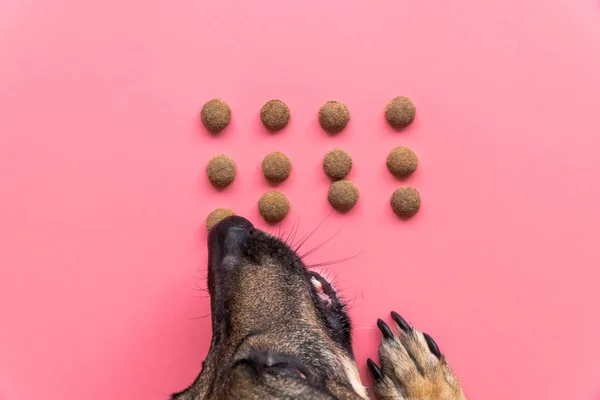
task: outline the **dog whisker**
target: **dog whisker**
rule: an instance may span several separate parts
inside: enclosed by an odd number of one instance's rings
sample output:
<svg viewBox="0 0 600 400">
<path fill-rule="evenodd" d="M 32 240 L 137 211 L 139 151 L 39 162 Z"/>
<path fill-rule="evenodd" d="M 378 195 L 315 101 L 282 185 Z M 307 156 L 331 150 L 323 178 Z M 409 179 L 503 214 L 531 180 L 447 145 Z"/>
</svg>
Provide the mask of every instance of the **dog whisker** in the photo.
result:
<svg viewBox="0 0 600 400">
<path fill-rule="evenodd" d="M 186 287 L 193 291 L 199 291 L 208 293 L 208 289 L 206 288 L 199 287 L 197 283 L 195 287 L 190 286 L 186 284 L 185 285 Z"/>
<path fill-rule="evenodd" d="M 355 254 L 355 255 L 335 260 L 312 264 L 307 265 L 307 268 L 310 269 L 328 266 L 339 264 L 348 261 L 357 257 L 360 253 Z"/>
<path fill-rule="evenodd" d="M 296 228 L 298 221 L 299 221 L 297 217 L 294 221 L 284 242 L 286 243 L 286 244 L 291 242 L 290 240 Z"/>
<path fill-rule="evenodd" d="M 340 232 L 341 234 L 341 230 L 340 230 L 334 234 L 329 238 L 324 241 L 320 244 L 307 251 L 307 252 L 299 256 L 300 261 L 301 260 L 318 250 L 335 238 Z"/>
<path fill-rule="evenodd" d="M 294 250 L 296 252 L 300 251 L 299 250 L 314 233 L 325 223 L 332 213 L 330 212 L 308 235 L 301 239 L 299 244 L 298 245 Z"/>
<path fill-rule="evenodd" d="M 295 238 L 295 231 L 297 231 L 297 225 L 299 225 L 299 217 L 294 220 L 294 221 L 287 236 L 284 240 L 282 239 L 283 242 L 291 246 L 291 242 L 290 239 L 292 238 L 292 234 Z"/>
<path fill-rule="evenodd" d="M 296 238 L 297 234 L 299 230 L 300 224 L 300 219 L 298 216 L 297 221 L 297 225 L 295 222 L 295 229 L 293 229 L 293 233 L 290 241 L 289 242 L 290 247 L 293 247 L 293 244 Z"/>
<path fill-rule="evenodd" d="M 206 318 L 211 316 L 212 314 L 210 313 L 202 316 L 196 317 L 189 317 L 186 319 L 193 320 L 197 320 Z"/>
</svg>

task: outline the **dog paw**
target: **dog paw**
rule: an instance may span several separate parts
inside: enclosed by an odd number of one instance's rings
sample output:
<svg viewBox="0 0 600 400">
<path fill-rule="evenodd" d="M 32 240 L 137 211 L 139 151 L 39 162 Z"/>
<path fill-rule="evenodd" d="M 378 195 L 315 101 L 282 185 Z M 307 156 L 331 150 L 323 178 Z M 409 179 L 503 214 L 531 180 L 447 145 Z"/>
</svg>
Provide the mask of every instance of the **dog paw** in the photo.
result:
<svg viewBox="0 0 600 400">
<path fill-rule="evenodd" d="M 379 319 L 377 325 L 384 336 L 379 347 L 379 358 L 381 369 L 371 358 L 367 362 L 374 379 L 374 389 L 377 398 L 383 400 L 466 400 L 459 381 L 444 358 L 434 340 L 428 335 L 407 324 L 405 320 L 395 312 L 391 312 L 392 318 L 398 326 L 396 335 L 383 320 Z"/>
</svg>

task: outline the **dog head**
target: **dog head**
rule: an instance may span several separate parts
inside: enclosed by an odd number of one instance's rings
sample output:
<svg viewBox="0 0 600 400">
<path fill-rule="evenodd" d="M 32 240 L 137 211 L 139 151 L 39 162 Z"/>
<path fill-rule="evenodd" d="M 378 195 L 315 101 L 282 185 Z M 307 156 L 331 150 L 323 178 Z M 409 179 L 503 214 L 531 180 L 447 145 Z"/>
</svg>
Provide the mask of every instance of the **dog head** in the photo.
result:
<svg viewBox="0 0 600 400">
<path fill-rule="evenodd" d="M 279 399 L 284 398 L 307 399 L 359 399 L 367 397 L 365 388 L 361 385 L 352 349 L 350 322 L 343 303 L 328 282 L 318 274 L 308 270 L 294 251 L 281 240 L 254 228 L 250 222 L 240 217 L 228 217 L 215 226 L 209 233 L 208 285 L 211 301 L 212 323 L 212 337 L 210 349 L 200 374 L 194 383 L 184 391 L 173 395 L 172 399 L 183 400 L 210 399 Z"/>
</svg>

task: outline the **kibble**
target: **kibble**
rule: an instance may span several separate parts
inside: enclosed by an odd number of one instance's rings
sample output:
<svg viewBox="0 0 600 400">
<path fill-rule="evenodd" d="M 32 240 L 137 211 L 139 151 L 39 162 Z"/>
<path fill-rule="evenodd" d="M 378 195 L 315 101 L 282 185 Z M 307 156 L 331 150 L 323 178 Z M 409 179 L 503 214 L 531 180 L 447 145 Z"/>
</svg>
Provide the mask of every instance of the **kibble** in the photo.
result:
<svg viewBox="0 0 600 400">
<path fill-rule="evenodd" d="M 258 205 L 261 216 L 267 221 L 272 223 L 280 221 L 285 218 L 290 210 L 290 203 L 284 194 L 278 191 L 269 191 L 271 192 L 264 193 L 259 200 Z"/>
<path fill-rule="evenodd" d="M 394 191 L 394 192 L 391 198 L 391 206 L 394 212 L 400 217 L 404 219 L 412 217 L 419 211 L 421 203 L 419 192 L 415 189 L 411 187 L 403 187 Z"/>
<path fill-rule="evenodd" d="M 412 101 L 408 97 L 400 96 L 391 100 L 388 104 L 385 111 L 385 118 L 392 127 L 397 128 L 403 128 L 411 124 L 415 117 L 416 109 Z"/>
<path fill-rule="evenodd" d="M 201 110 L 201 119 L 204 126 L 210 131 L 214 133 L 217 133 L 223 130 L 231 121 L 231 109 L 225 101 L 221 99 L 215 98 L 205 103 Z"/>
<path fill-rule="evenodd" d="M 390 152 L 387 158 L 387 168 L 393 175 L 400 178 L 404 178 L 409 176 L 417 169 L 418 163 L 418 159 L 414 151 L 407 147 L 401 146 L 397 146 Z"/>
<path fill-rule="evenodd" d="M 222 154 L 214 157 L 207 164 L 206 170 L 209 181 L 216 187 L 222 188 L 227 186 L 232 183 L 236 175 L 236 163 L 230 156 Z"/>
<path fill-rule="evenodd" d="M 341 132 L 345 128 L 349 121 L 350 117 L 349 111 L 346 105 L 337 101 L 327 101 L 320 109 L 318 117 L 321 127 L 326 131 L 333 134 Z"/>
<path fill-rule="evenodd" d="M 218 223 L 225 218 L 231 216 L 236 215 L 234 211 L 228 208 L 218 208 L 209 213 L 206 219 L 206 227 L 209 232 L 217 223 Z"/>
<path fill-rule="evenodd" d="M 261 109 L 260 114 L 262 122 L 266 128 L 272 131 L 278 131 L 283 129 L 289 123 L 290 119 L 290 111 L 287 105 L 283 101 L 279 100 L 271 100 L 266 103 Z"/>
<path fill-rule="evenodd" d="M 262 162 L 262 172 L 266 179 L 273 182 L 281 182 L 287 179 L 291 173 L 292 165 L 290 160 L 283 152 L 276 151 L 265 156 Z"/>
<path fill-rule="evenodd" d="M 341 180 L 332 183 L 328 192 L 328 200 L 333 208 L 341 212 L 346 212 L 352 209 L 356 204 L 359 198 L 359 192 L 356 186 L 353 182 L 346 180 Z"/>
<path fill-rule="evenodd" d="M 344 179 L 350 171 L 352 167 L 352 159 L 350 155 L 345 151 L 341 149 L 333 149 L 326 154 L 323 161 L 323 168 L 326 174 L 331 178 L 335 180 Z"/>
</svg>

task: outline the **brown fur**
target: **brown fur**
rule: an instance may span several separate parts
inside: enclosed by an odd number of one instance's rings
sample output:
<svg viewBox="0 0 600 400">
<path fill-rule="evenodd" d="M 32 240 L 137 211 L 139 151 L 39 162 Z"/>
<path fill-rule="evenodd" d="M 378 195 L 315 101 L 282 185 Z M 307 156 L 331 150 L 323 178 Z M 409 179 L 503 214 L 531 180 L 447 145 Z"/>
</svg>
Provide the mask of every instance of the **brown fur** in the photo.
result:
<svg viewBox="0 0 600 400">
<path fill-rule="evenodd" d="M 296 253 L 282 241 L 256 229 L 246 220 L 240 217 L 228 217 L 213 228 L 209 234 L 209 253 L 208 284 L 211 297 L 212 323 L 213 336 L 210 349 L 199 376 L 187 389 L 172 396 L 173 400 L 229 399 L 363 399 L 368 396 L 359 379 L 351 341 L 351 327 L 344 305 L 327 281 L 304 266 Z M 374 390 L 379 398 L 414 400 L 463 400 L 464 396 L 457 380 L 442 355 L 433 355 L 425 336 L 413 328 L 393 335 L 385 323 L 384 336 L 379 352 L 381 371 L 373 362 L 370 366 L 376 375 Z"/>
</svg>

